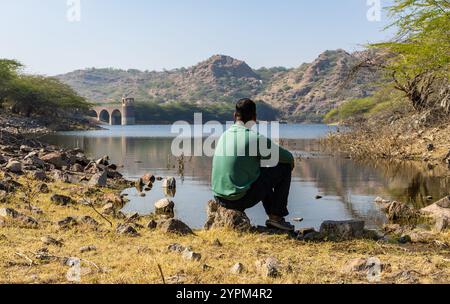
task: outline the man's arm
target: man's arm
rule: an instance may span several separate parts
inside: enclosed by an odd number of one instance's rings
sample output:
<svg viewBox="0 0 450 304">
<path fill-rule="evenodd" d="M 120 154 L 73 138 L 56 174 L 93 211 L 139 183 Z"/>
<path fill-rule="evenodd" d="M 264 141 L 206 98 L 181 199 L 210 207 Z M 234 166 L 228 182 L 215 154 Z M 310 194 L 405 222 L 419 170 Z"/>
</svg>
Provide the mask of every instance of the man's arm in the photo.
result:
<svg viewBox="0 0 450 304">
<path fill-rule="evenodd" d="M 291 165 L 292 169 L 294 169 L 295 165 L 295 161 L 293 156 L 291 152 L 290 152 L 286 149 L 276 144 L 271 140 L 262 135 L 258 134 L 258 142 L 271 151 L 272 149 L 276 149 L 278 150 L 279 158 L 278 163 Z M 272 155 L 270 154 L 266 156 L 263 156 L 260 150 L 261 145 L 258 145 L 258 156 L 260 156 L 262 160 L 267 160 L 271 159 Z"/>
</svg>

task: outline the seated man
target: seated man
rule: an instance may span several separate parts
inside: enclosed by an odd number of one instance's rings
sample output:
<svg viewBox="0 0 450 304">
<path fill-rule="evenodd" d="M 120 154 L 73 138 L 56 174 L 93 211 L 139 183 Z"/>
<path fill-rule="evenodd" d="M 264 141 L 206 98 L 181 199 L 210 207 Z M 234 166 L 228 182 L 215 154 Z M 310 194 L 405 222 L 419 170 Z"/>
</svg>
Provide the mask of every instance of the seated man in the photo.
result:
<svg viewBox="0 0 450 304">
<path fill-rule="evenodd" d="M 287 208 L 292 172 L 294 165 L 294 159 L 291 153 L 275 144 L 265 137 L 247 127 L 248 123 L 256 123 L 256 105 L 251 99 L 242 99 L 237 103 L 234 115 L 235 124 L 222 135 L 217 144 L 213 161 L 212 178 L 212 190 L 218 203 L 228 209 L 243 211 L 262 202 L 269 219 L 265 222 L 268 227 L 289 231 L 293 231 L 295 227 L 283 219 L 289 214 Z M 278 155 L 277 164 L 273 167 L 261 167 L 261 160 L 269 159 L 271 155 L 262 156 L 260 148 L 265 146 L 272 151 L 277 148 Z M 253 142 L 258 142 L 256 153 L 249 153 L 249 147 Z M 236 151 L 246 151 L 240 154 Z"/>
</svg>

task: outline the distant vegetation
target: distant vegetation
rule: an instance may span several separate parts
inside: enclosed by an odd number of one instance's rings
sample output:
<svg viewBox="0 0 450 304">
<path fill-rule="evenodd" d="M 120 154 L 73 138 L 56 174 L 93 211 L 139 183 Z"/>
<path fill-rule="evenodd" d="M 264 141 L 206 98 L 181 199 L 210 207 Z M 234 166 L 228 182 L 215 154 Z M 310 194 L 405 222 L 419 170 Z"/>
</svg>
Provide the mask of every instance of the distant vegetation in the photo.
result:
<svg viewBox="0 0 450 304">
<path fill-rule="evenodd" d="M 88 109 L 89 105 L 84 98 L 80 96 L 69 86 L 54 78 L 50 78 L 42 76 L 26 75 L 21 72 L 22 64 L 14 60 L 0 59 L 0 109 L 9 109 L 14 113 L 24 115 L 28 117 L 34 115 L 50 115 L 53 117 L 64 116 L 71 112 L 81 112 Z"/>
</svg>

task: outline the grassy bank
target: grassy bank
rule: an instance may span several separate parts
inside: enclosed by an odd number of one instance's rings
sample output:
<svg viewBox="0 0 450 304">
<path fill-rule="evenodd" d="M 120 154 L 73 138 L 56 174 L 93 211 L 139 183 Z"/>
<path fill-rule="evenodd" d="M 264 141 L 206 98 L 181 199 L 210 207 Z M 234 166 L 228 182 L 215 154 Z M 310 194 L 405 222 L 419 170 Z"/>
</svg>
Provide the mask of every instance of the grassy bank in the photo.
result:
<svg viewBox="0 0 450 304">
<path fill-rule="evenodd" d="M 382 241 L 358 240 L 342 242 L 322 242 L 316 243 L 300 241 L 284 235 L 270 235 L 255 233 L 241 233 L 227 230 L 195 231 L 195 235 L 180 236 L 146 228 L 149 217 L 142 217 L 136 222 L 143 226 L 138 230 L 139 236 L 134 237 L 117 234 L 114 228 L 125 220 L 107 216 L 113 227 L 90 207 L 77 203 L 67 206 L 56 206 L 50 199 L 52 194 L 66 194 L 78 203 L 87 196 L 101 204 L 117 190 L 107 189 L 89 190 L 86 186 L 56 182 L 48 184 L 51 191 L 48 195 L 39 193 L 25 198 L 23 190 L 13 193 L 0 203 L 0 208 L 9 207 L 35 218 L 40 222 L 36 229 L 24 228 L 14 225 L 0 228 L 0 283 L 67 283 L 66 274 L 70 268 L 62 263 L 64 257 L 77 257 L 82 259 L 81 283 L 162 283 L 163 279 L 167 283 L 367 283 L 367 273 L 363 271 L 352 271 L 348 269 L 349 263 L 358 258 L 378 257 L 383 265 L 381 283 L 448 283 L 450 279 L 450 252 L 447 245 L 450 240 L 450 233 L 437 235 L 433 238 L 440 241 L 423 244 L 401 244 Z M 279 260 L 279 277 L 270 278 L 260 274 L 255 265 L 255 261 L 273 256 Z M 92 216 L 100 226 L 80 225 L 67 229 L 58 229 L 54 223 L 68 216 Z M 200 261 L 188 261 L 179 254 L 168 250 L 168 246 L 174 243 L 189 246 L 201 255 Z M 28 177 L 22 176 L 17 181 L 30 187 L 32 193 L 39 184 Z M 234 274 L 229 270 L 237 263 L 242 263 L 245 270 L 240 274 Z M 60 241 L 59 245 L 46 244 L 40 239 L 47 236 Z M 42 214 L 33 213 L 27 208 L 30 204 L 42 210 Z M 95 250 L 81 253 L 80 247 L 95 246 Z M 44 247 L 47 251 L 47 260 L 38 255 Z"/>
</svg>

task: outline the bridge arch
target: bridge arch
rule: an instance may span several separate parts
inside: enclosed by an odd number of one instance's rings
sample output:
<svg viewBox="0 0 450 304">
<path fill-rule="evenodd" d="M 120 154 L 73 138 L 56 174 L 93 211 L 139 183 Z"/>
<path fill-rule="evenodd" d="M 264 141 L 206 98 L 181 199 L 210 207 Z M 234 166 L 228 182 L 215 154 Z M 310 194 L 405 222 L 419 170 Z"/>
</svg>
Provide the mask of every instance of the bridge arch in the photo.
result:
<svg viewBox="0 0 450 304">
<path fill-rule="evenodd" d="M 114 109 L 110 114 L 110 124 L 113 125 L 122 125 L 122 112 L 118 109 Z"/>
<path fill-rule="evenodd" d="M 110 124 L 111 125 L 135 125 L 135 117 L 134 98 L 123 98 L 121 105 L 105 105 L 93 107 L 91 112 L 90 112 L 89 116 L 96 117 L 98 121 Z"/>
<path fill-rule="evenodd" d="M 102 122 L 110 123 L 110 114 L 108 110 L 104 109 L 98 112 L 98 120 Z"/>
</svg>

